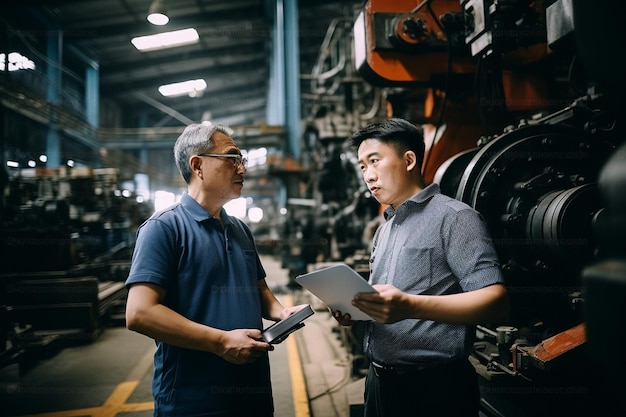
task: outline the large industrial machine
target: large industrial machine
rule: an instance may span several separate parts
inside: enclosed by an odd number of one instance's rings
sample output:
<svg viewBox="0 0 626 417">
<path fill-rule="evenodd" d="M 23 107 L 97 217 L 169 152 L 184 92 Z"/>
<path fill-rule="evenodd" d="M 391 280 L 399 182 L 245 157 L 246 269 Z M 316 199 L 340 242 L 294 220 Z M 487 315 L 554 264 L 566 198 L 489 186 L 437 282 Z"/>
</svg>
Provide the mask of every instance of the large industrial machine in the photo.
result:
<svg viewBox="0 0 626 417">
<path fill-rule="evenodd" d="M 2 261 L 0 265 L 0 368 L 16 363 L 26 365 L 38 359 L 52 354 L 68 344 L 92 342 L 109 325 L 120 322 L 123 315 L 127 292 L 124 283 L 129 270 L 132 245 L 136 228 L 153 210 L 151 203 L 140 203 L 129 190 L 124 191 L 117 170 L 108 168 L 61 167 L 57 168 L 27 168 L 13 171 L 8 178 L 0 209 L 0 251 Z"/>
<path fill-rule="evenodd" d="M 292 270 L 296 273 L 320 262 L 345 261 L 367 276 L 368 237 L 379 221 L 380 208 L 368 193 L 354 165 L 354 155 L 345 142 L 351 131 L 381 117 L 400 116 L 424 128 L 427 150 L 423 170 L 426 181 L 440 183 L 443 192 L 469 204 L 485 216 L 501 262 L 512 305 L 510 322 L 478 325 L 472 358 L 481 383 L 481 410 L 485 415 L 510 417 L 554 414 L 577 416 L 626 414 L 625 387 L 617 376 L 625 368 L 617 347 L 624 342 L 624 298 L 626 291 L 623 236 L 624 144 L 623 66 L 612 59 L 626 39 L 616 17 L 622 15 L 611 2 L 503 0 L 445 0 L 399 1 L 369 0 L 352 19 L 353 50 L 329 35 L 327 47 L 335 50 L 323 56 L 312 77 L 317 95 L 305 136 L 309 159 L 317 163 L 317 171 L 306 179 L 303 196 L 317 203 L 308 205 L 306 217 L 312 222 L 296 236 L 303 245 L 290 245 L 284 259 L 294 259 L 313 240 L 323 243 Z M 356 337 L 345 337 L 357 372 L 365 369 Z M 347 59 L 354 61 L 355 69 L 338 66 Z M 332 80 L 343 79 L 346 88 L 338 88 Z M 302 212 L 290 222 L 297 224 Z"/>
</svg>

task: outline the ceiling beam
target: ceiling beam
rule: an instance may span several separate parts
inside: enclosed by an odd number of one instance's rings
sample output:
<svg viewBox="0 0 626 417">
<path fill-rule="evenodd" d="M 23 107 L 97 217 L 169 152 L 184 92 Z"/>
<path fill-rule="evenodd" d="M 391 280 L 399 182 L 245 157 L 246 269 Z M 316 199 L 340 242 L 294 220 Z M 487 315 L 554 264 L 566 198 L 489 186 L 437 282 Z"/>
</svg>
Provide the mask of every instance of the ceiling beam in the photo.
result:
<svg viewBox="0 0 626 417">
<path fill-rule="evenodd" d="M 116 71 L 101 71 L 100 81 L 102 86 L 110 86 L 127 83 L 130 78 L 138 80 L 159 80 L 159 82 L 170 79 L 165 83 L 189 80 L 181 75 L 185 72 L 194 72 L 201 71 L 207 74 L 202 78 L 214 76 L 223 76 L 228 73 L 246 68 L 259 68 L 259 71 L 265 73 L 264 68 L 266 64 L 266 55 L 261 51 L 244 55 L 232 55 L 221 57 L 215 57 L 208 53 L 199 54 L 181 61 L 172 61 L 168 64 L 160 61 L 151 61 L 139 62 L 122 66 Z"/>
<path fill-rule="evenodd" d="M 250 1 L 230 1 L 223 3 L 229 5 L 228 9 L 220 11 L 205 13 L 204 17 L 195 10 L 190 10 L 188 15 L 177 15 L 170 11 L 170 22 L 165 27 L 158 27 L 151 24 L 142 17 L 140 23 L 134 22 L 106 25 L 101 25 L 101 18 L 95 15 L 93 19 L 69 20 L 64 20 L 64 15 L 59 16 L 61 25 L 65 29 L 77 30 L 82 29 L 89 29 L 88 33 L 92 33 L 94 37 L 101 38 L 116 37 L 123 33 L 130 38 L 133 37 L 192 27 L 197 27 L 199 21 L 203 20 L 207 23 L 204 28 L 212 30 L 215 35 L 222 33 L 241 34 L 242 30 L 260 30 L 264 28 L 269 28 L 268 20 L 253 13 L 245 7 L 250 5 Z M 90 3 L 86 0 L 85 4 Z"/>
<path fill-rule="evenodd" d="M 252 56 L 258 59 L 258 54 L 264 54 L 264 49 L 259 41 L 254 39 L 241 39 L 236 42 L 226 44 L 220 43 L 211 48 L 205 48 L 201 50 L 186 48 L 186 50 L 181 50 L 181 48 L 174 48 L 150 52 L 141 52 L 132 47 L 137 54 L 130 56 L 127 54 L 119 54 L 115 59 L 108 59 L 100 64 L 101 72 L 106 75 L 113 74 L 117 72 L 124 72 L 125 66 L 132 65 L 150 66 L 175 65 L 181 61 L 192 61 L 198 59 L 206 59 L 216 63 L 222 62 L 229 59 L 239 59 L 243 56 Z"/>
<path fill-rule="evenodd" d="M 207 83 L 207 89 L 225 87 L 238 86 L 242 83 L 261 82 L 267 82 L 267 75 L 266 71 L 258 71 L 252 74 L 241 67 L 241 65 L 223 66 L 219 71 L 208 71 L 205 69 L 196 69 L 189 71 L 181 71 L 170 74 L 156 74 L 140 80 L 135 74 L 132 79 L 130 77 L 124 80 L 113 82 L 106 82 L 104 79 L 101 83 L 101 96 L 106 97 L 123 95 L 129 91 L 134 90 L 149 90 L 156 91 L 159 85 L 175 82 L 203 78 Z"/>
<path fill-rule="evenodd" d="M 133 95 L 141 100 L 154 107 L 162 112 L 167 114 L 180 121 L 184 124 L 190 124 L 194 121 L 183 115 L 179 112 L 165 105 L 160 102 L 149 97 L 136 91 Z"/>
</svg>

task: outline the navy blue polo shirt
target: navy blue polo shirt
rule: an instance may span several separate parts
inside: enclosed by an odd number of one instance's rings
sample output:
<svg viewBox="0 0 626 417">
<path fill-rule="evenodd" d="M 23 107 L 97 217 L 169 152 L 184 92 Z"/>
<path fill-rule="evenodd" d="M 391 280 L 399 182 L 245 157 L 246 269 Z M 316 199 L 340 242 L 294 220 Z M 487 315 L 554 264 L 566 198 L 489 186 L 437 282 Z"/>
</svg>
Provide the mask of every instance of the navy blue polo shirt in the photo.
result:
<svg viewBox="0 0 626 417">
<path fill-rule="evenodd" d="M 139 227 L 130 272 L 126 284 L 151 283 L 162 287 L 167 291 L 163 304 L 193 321 L 224 330 L 241 328 L 262 329 L 262 314 L 258 280 L 265 279 L 265 272 L 260 262 L 254 241 L 249 229 L 241 220 L 230 216 L 222 209 L 221 216 L 224 227 L 197 202 L 185 192 L 180 202 L 151 216 Z M 154 361 L 153 394 L 155 399 L 155 416 L 212 416 L 231 415 L 225 412 L 247 411 L 252 407 L 256 410 L 272 410 L 272 400 L 268 356 L 264 355 L 251 365 L 233 365 L 214 354 L 171 346 L 157 340 Z"/>
</svg>

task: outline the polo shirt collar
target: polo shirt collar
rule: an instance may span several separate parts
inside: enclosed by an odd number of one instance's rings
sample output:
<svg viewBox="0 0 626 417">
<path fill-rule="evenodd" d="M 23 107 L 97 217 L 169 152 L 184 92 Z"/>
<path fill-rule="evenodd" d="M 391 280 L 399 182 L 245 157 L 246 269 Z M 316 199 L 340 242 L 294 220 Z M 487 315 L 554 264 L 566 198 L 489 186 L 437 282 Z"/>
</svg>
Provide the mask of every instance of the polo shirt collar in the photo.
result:
<svg viewBox="0 0 626 417">
<path fill-rule="evenodd" d="M 203 207 L 193 198 L 186 192 L 184 192 L 181 198 L 181 204 L 184 209 L 198 222 L 202 222 L 210 219 L 214 219 L 214 216 L 207 212 L 205 208 Z M 220 214 L 223 224 L 227 224 L 231 223 L 231 220 L 224 209 L 223 207 Z"/>
<path fill-rule="evenodd" d="M 396 222 L 402 222 L 411 211 L 410 206 L 418 206 L 427 204 L 430 199 L 437 194 L 440 194 L 440 189 L 439 185 L 435 183 L 432 183 L 426 187 L 402 203 L 397 210 L 390 206 L 385 209 L 384 213 L 385 221 L 397 215 Z"/>
</svg>

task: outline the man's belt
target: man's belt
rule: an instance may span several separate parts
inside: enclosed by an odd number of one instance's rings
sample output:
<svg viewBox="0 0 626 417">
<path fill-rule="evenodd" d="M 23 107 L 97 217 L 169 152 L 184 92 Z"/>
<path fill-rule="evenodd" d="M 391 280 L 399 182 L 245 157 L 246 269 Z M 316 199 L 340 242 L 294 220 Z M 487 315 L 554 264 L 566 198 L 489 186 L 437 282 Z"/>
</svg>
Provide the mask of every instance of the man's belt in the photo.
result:
<svg viewBox="0 0 626 417">
<path fill-rule="evenodd" d="M 385 365 L 374 361 L 370 361 L 375 374 L 379 377 L 387 376 L 411 374 L 426 371 L 438 371 L 453 366 L 460 366 L 465 360 L 457 360 L 459 359 L 448 362 L 443 362 L 429 363 L 410 365 Z"/>
</svg>

